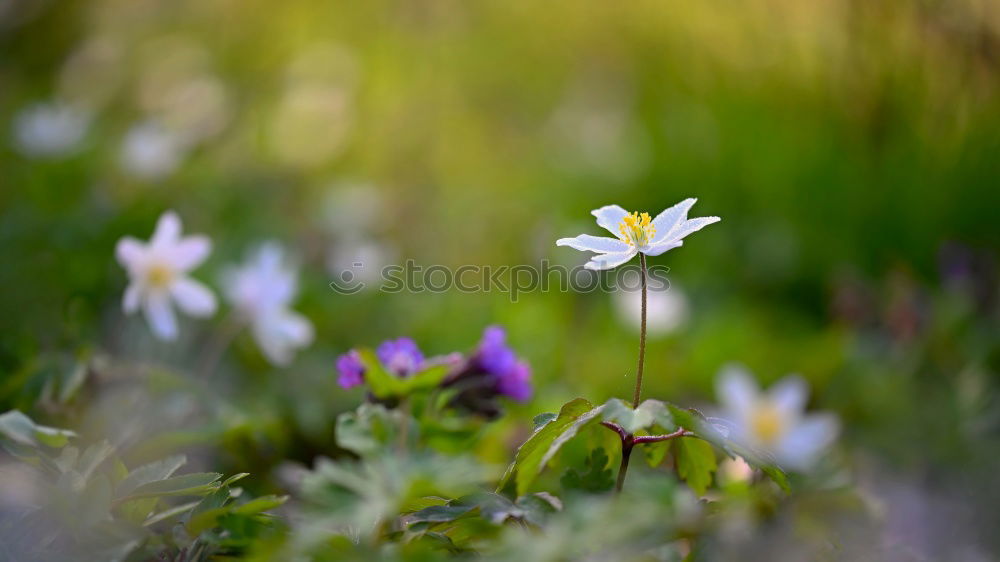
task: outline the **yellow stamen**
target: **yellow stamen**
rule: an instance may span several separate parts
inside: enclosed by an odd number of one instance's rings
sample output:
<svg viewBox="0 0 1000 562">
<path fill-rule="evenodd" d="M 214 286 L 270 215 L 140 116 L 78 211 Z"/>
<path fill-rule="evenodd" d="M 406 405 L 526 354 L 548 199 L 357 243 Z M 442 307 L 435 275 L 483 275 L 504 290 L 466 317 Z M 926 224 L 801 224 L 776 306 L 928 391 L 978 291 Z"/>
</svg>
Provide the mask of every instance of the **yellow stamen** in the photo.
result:
<svg viewBox="0 0 1000 562">
<path fill-rule="evenodd" d="M 768 445 L 772 445 L 776 443 L 785 431 L 785 423 L 781 412 L 776 408 L 769 404 L 761 404 L 756 407 L 750 417 L 750 428 L 754 436 L 761 442 Z"/>
<path fill-rule="evenodd" d="M 620 239 L 632 246 L 643 246 L 649 243 L 655 235 L 656 229 L 649 214 L 644 212 L 642 213 L 634 212 L 625 216 L 619 225 Z"/>
<path fill-rule="evenodd" d="M 152 264 L 147 271 L 147 280 L 150 286 L 160 288 L 166 287 L 172 280 L 174 276 L 172 269 L 162 264 Z"/>
</svg>

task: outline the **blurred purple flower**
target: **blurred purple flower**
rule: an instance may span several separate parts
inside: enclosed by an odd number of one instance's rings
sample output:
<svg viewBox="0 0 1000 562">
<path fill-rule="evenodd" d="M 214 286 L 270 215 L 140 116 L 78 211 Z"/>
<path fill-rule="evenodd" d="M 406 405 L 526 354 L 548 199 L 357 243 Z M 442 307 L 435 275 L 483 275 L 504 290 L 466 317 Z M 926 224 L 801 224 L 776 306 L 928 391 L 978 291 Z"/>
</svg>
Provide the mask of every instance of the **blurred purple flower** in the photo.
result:
<svg viewBox="0 0 1000 562">
<path fill-rule="evenodd" d="M 392 373 L 400 377 L 405 377 L 414 373 L 424 365 L 424 357 L 418 346 L 412 339 L 403 337 L 395 340 L 387 340 L 380 344 L 376 352 L 378 358 L 385 368 Z"/>
<path fill-rule="evenodd" d="M 338 383 L 343 389 L 348 389 L 363 383 L 364 368 L 356 350 L 351 350 L 346 353 L 339 356 L 336 363 L 336 366 L 339 373 Z"/>
<path fill-rule="evenodd" d="M 531 397 L 532 389 L 530 382 L 531 374 L 530 367 L 524 361 L 518 361 L 515 353 L 506 343 L 506 336 L 504 330 L 498 326 L 491 326 L 486 328 L 477 350 L 472 361 L 483 371 L 495 378 L 497 391 L 517 401 L 526 401 Z"/>
</svg>

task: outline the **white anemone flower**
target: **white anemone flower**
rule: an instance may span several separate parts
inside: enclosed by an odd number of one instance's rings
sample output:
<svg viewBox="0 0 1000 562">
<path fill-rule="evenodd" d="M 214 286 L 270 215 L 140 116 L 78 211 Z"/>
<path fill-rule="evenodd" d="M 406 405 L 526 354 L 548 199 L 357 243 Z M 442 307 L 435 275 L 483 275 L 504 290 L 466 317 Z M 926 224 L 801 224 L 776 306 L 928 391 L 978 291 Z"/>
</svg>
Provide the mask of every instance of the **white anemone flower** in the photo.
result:
<svg viewBox="0 0 1000 562">
<path fill-rule="evenodd" d="M 19 151 L 28 156 L 43 158 L 54 158 L 69 155 L 78 150 L 85 136 L 92 117 L 88 112 L 61 102 L 37 103 L 19 112 L 14 121 L 14 140 Z"/>
<path fill-rule="evenodd" d="M 250 322 L 252 334 L 264 354 L 273 364 L 283 366 L 289 364 L 293 360 L 295 350 L 309 345 L 313 339 L 313 327 L 309 320 L 288 308 L 297 293 L 297 273 L 285 262 L 283 248 L 275 242 L 267 242 L 259 247 L 242 266 L 230 269 L 224 276 L 225 293 L 228 301 Z"/>
<path fill-rule="evenodd" d="M 781 466 L 795 470 L 808 470 L 820 455 L 835 439 L 839 430 L 838 419 L 832 414 L 825 413 L 805 415 L 803 411 L 808 397 L 808 384 L 802 379 L 791 374 L 777 383 L 765 393 L 761 392 L 750 373 L 738 367 L 730 367 L 723 370 L 717 382 L 717 394 L 725 410 L 725 417 L 732 422 L 730 437 L 735 441 L 747 447 L 753 452 L 770 456 Z"/>
<path fill-rule="evenodd" d="M 130 281 L 123 298 L 123 309 L 128 314 L 134 313 L 141 307 L 154 335 L 163 340 L 172 340 L 177 337 L 178 329 L 172 306 L 172 301 L 186 314 L 197 317 L 209 317 L 216 311 L 216 299 L 212 292 L 204 285 L 190 278 L 188 273 L 202 263 L 211 252 L 211 241 L 203 235 L 181 236 L 182 226 L 180 219 L 173 211 L 167 211 L 161 215 L 151 238 L 147 244 L 132 237 L 123 237 L 116 246 L 116 258 L 126 270 Z"/>
<path fill-rule="evenodd" d="M 650 256 L 657 256 L 683 244 L 682 239 L 708 225 L 720 221 L 719 217 L 703 217 L 687 220 L 688 212 L 695 202 L 695 198 L 689 198 L 663 211 L 652 221 L 648 213 L 629 213 L 619 205 L 609 205 L 592 211 L 599 225 L 618 237 L 616 239 L 582 234 L 574 238 L 564 238 L 557 240 L 556 245 L 598 253 L 584 266 L 589 269 L 600 270 L 609 269 L 625 263 L 640 253 Z"/>
</svg>

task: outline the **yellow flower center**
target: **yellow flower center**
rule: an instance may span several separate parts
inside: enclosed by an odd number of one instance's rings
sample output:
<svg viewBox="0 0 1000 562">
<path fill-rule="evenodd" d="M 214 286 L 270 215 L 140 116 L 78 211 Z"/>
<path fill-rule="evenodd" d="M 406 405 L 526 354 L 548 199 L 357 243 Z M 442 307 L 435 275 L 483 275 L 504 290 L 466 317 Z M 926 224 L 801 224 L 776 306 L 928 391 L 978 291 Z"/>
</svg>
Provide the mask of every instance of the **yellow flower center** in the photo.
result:
<svg viewBox="0 0 1000 562">
<path fill-rule="evenodd" d="M 785 425 L 783 417 L 780 411 L 770 404 L 763 404 L 757 406 L 751 415 L 750 422 L 750 428 L 754 436 L 761 442 L 768 445 L 774 445 L 785 431 Z"/>
<path fill-rule="evenodd" d="M 165 265 L 161 264 L 152 264 L 147 271 L 147 281 L 149 285 L 155 288 L 164 288 L 170 284 L 174 276 L 173 270 Z"/>
<path fill-rule="evenodd" d="M 625 216 L 619 225 L 620 239 L 632 246 L 643 246 L 649 243 L 654 237 L 656 230 L 648 213 L 642 213 L 635 212 Z"/>
</svg>

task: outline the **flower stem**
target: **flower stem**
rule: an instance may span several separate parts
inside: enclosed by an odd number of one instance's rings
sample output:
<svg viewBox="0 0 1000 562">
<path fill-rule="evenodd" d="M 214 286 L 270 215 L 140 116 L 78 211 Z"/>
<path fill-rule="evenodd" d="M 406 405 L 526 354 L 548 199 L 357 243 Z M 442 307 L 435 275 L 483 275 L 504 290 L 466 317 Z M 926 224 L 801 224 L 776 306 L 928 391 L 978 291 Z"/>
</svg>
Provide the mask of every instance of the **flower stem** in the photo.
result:
<svg viewBox="0 0 1000 562">
<path fill-rule="evenodd" d="M 638 408 L 640 399 L 643 371 L 646 340 L 647 300 L 647 270 L 645 254 L 640 253 L 641 275 L 641 316 L 640 339 L 636 383 L 633 401 L 633 408 Z"/>
<path fill-rule="evenodd" d="M 616 486 L 616 493 L 620 493 L 622 491 L 628 468 L 631 453 L 634 446 L 633 437 L 630 435 L 622 440 L 622 455 L 621 462 L 617 477 Z"/>
<path fill-rule="evenodd" d="M 242 316 L 235 312 L 228 315 L 217 329 L 202 352 L 197 371 L 202 378 L 207 378 L 215 371 L 225 351 L 247 323 Z"/>
</svg>

